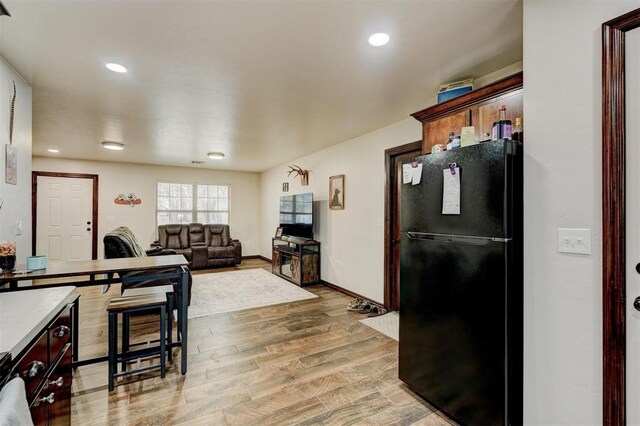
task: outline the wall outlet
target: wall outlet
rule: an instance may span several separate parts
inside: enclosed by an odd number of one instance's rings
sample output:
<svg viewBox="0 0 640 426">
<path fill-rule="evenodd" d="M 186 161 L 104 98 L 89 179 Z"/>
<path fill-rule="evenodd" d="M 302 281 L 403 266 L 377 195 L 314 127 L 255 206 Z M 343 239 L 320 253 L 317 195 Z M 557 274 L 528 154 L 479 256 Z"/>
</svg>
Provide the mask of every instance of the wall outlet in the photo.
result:
<svg viewBox="0 0 640 426">
<path fill-rule="evenodd" d="M 568 253 L 586 255 L 591 255 L 591 240 L 590 229 L 558 228 L 558 251 L 561 253 Z"/>
<path fill-rule="evenodd" d="M 15 235 L 17 236 L 22 235 L 23 231 L 22 225 L 22 221 L 20 220 L 16 220 L 15 227 Z"/>
</svg>

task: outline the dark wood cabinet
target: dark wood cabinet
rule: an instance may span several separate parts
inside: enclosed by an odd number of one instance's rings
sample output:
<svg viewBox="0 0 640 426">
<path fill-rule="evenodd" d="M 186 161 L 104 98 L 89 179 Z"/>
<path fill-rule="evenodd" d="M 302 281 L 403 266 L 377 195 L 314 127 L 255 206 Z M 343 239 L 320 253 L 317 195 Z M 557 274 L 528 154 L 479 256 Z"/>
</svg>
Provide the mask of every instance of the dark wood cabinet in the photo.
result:
<svg viewBox="0 0 640 426">
<path fill-rule="evenodd" d="M 498 120 L 500 105 L 506 106 L 506 118 L 510 120 L 515 126 L 515 119 L 519 117 L 523 118 L 523 90 L 516 91 L 481 102 L 477 107 L 472 109 L 472 121 L 477 124 L 476 129 L 476 137 L 479 141 L 491 139 L 491 135 L 493 123 Z"/>
<path fill-rule="evenodd" d="M 277 238 L 272 238 L 272 272 L 277 275 L 289 281 L 301 286 L 313 284 L 320 282 L 320 243 L 315 241 L 299 240 L 284 240 Z"/>
<path fill-rule="evenodd" d="M 62 310 L 46 327 L 41 330 L 32 342 L 17 358 L 14 370 L 25 382 L 26 392 L 34 425 L 45 425 L 50 426 L 67 425 L 71 424 L 71 395 L 72 375 L 71 312 L 74 304 L 67 304 Z"/>
<path fill-rule="evenodd" d="M 432 146 L 438 144 L 445 144 L 448 142 L 449 132 L 453 131 L 457 134 L 459 134 L 462 127 L 471 125 L 471 114 L 469 110 L 465 110 L 456 113 L 423 123 L 423 153 L 426 146 L 430 152 Z"/>
<path fill-rule="evenodd" d="M 458 136 L 462 127 L 475 126 L 476 140 L 481 141 L 490 139 L 492 126 L 497 119 L 500 106 L 505 105 L 507 109 L 507 118 L 515 122 L 515 118 L 523 116 L 523 74 L 521 72 L 448 101 L 412 114 L 412 116 L 421 122 L 423 126 L 423 154 L 430 153 L 434 144 L 447 144 L 449 132 L 453 131 Z"/>
</svg>

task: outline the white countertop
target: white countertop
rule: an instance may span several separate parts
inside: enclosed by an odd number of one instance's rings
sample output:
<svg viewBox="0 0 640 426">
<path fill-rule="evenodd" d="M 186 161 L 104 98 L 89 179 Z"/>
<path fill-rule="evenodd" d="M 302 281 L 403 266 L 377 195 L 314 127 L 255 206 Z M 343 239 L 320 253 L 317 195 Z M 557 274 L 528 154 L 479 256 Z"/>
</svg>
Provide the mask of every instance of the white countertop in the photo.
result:
<svg viewBox="0 0 640 426">
<path fill-rule="evenodd" d="M 61 310 L 67 304 L 74 300 L 77 295 L 73 286 L 36 289 L 0 293 L 0 352 L 10 352 L 14 359 Z"/>
</svg>

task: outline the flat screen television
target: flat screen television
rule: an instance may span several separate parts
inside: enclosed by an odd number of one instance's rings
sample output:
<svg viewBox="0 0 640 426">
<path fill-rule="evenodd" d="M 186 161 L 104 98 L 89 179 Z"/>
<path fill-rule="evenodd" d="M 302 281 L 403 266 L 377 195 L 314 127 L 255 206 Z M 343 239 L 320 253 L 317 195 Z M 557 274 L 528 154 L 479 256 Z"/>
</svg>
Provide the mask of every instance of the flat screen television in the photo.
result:
<svg viewBox="0 0 640 426">
<path fill-rule="evenodd" d="M 280 225 L 283 229 L 283 235 L 309 239 L 313 239 L 313 193 L 303 193 L 305 194 L 290 195 L 282 196 L 280 200 Z"/>
</svg>

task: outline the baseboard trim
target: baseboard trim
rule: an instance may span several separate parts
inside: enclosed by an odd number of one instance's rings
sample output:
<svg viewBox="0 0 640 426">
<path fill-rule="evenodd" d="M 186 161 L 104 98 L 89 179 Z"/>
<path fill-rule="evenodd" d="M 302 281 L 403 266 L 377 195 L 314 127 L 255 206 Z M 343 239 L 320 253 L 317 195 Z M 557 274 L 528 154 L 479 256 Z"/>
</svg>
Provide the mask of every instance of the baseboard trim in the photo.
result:
<svg viewBox="0 0 640 426">
<path fill-rule="evenodd" d="M 379 303 L 357 293 L 351 291 L 332 283 L 328 282 L 324 280 L 319 281 L 327 287 L 334 290 L 353 298 L 359 298 L 376 305 L 383 306 L 383 305 Z"/>
<path fill-rule="evenodd" d="M 247 256 L 242 256 L 242 260 L 259 259 L 270 263 L 272 262 L 271 259 L 269 259 L 263 256 L 259 255 L 251 255 Z"/>
</svg>

